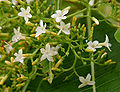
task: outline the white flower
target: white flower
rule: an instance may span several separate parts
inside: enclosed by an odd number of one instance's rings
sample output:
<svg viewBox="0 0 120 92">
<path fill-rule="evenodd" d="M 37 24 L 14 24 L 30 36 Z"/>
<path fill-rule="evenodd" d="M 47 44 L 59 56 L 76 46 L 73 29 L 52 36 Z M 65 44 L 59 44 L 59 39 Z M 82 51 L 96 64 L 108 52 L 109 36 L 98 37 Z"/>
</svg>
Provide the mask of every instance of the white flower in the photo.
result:
<svg viewBox="0 0 120 92">
<path fill-rule="evenodd" d="M 20 14 L 19 12 L 18 15 L 19 16 L 24 17 L 24 18 L 27 23 L 30 17 L 31 19 L 32 15 L 28 12 L 30 12 L 30 7 L 28 6 L 26 11 L 24 8 L 20 8 L 21 10 Z"/>
<path fill-rule="evenodd" d="M 63 15 L 66 15 L 67 14 L 69 10 L 60 11 L 62 10 L 57 10 L 55 15 L 54 13 L 51 17 L 55 19 L 57 23 L 58 21 L 59 23 L 62 19 L 66 19 L 67 17 Z"/>
<path fill-rule="evenodd" d="M 94 17 L 92 17 L 92 20 L 96 23 L 94 24 L 99 25 L 99 21 Z"/>
<path fill-rule="evenodd" d="M 45 30 L 46 26 L 46 22 L 44 26 L 43 24 L 43 21 L 41 19 L 40 21 L 40 26 L 37 27 L 35 31 L 37 31 L 35 38 L 36 37 L 37 37 L 43 33 L 46 33 L 46 28 Z"/>
<path fill-rule="evenodd" d="M 18 27 L 17 31 L 14 27 L 14 31 L 15 35 L 12 37 L 12 41 L 15 42 L 16 42 L 22 39 L 25 39 L 24 35 L 23 37 L 22 34 L 20 32 L 20 27 Z"/>
<path fill-rule="evenodd" d="M 81 88 L 87 85 L 94 85 L 96 83 L 94 81 L 90 81 L 91 79 L 91 75 L 89 73 L 86 78 L 86 80 L 84 77 L 80 76 L 79 79 L 82 84 L 77 87 L 80 88 Z"/>
<path fill-rule="evenodd" d="M 23 62 L 25 57 L 23 57 L 22 50 L 21 48 L 18 52 L 18 53 L 13 54 L 16 56 L 16 57 L 13 62 L 19 62 L 23 64 L 25 63 Z"/>
<path fill-rule="evenodd" d="M 94 5 L 94 1 L 96 0 L 90 0 L 89 5 L 92 6 Z"/>
<path fill-rule="evenodd" d="M 97 41 L 92 41 L 94 42 L 90 41 L 86 44 L 88 45 L 87 49 L 91 50 L 92 49 L 94 53 L 96 50 L 96 48 L 101 48 L 103 46 L 98 46 L 99 42 Z"/>
<path fill-rule="evenodd" d="M 12 0 L 12 2 L 14 5 L 18 5 L 18 2 L 16 0 Z"/>
<path fill-rule="evenodd" d="M 12 49 L 12 44 L 14 43 L 10 43 L 4 42 L 8 45 L 3 46 L 6 48 L 6 52 L 9 54 L 13 48 Z"/>
<path fill-rule="evenodd" d="M 101 43 L 99 43 L 99 46 L 104 46 L 108 48 L 109 50 L 110 51 L 111 51 L 110 46 L 111 48 L 111 44 L 109 43 L 109 39 L 107 35 L 106 34 L 106 38 L 105 42 Z"/>
<path fill-rule="evenodd" d="M 62 21 L 60 22 L 60 26 L 57 25 L 57 27 L 61 30 L 58 32 L 58 36 L 61 32 L 61 31 L 68 35 L 70 34 L 70 29 L 69 31 L 70 25 L 70 23 L 66 24 Z"/>
<path fill-rule="evenodd" d="M 2 29 L 1 25 L 0 27 L 0 31 Z"/>
<path fill-rule="evenodd" d="M 34 0 L 26 0 L 27 4 L 29 4 Z"/>
<path fill-rule="evenodd" d="M 41 53 L 43 54 L 40 60 L 42 61 L 43 60 L 47 58 L 48 60 L 53 62 L 54 61 L 52 56 L 56 55 L 57 54 L 58 54 L 57 50 L 60 48 L 58 46 L 50 48 L 49 42 L 48 44 L 47 42 L 45 49 L 43 48 L 40 49 Z"/>
</svg>

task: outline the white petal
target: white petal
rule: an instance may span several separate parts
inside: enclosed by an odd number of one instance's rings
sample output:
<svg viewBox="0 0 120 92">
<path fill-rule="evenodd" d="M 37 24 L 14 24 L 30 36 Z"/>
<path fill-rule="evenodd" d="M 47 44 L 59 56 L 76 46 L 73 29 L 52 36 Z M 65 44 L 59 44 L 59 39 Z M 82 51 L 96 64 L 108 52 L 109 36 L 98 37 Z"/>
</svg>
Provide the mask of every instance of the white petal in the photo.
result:
<svg viewBox="0 0 120 92">
<path fill-rule="evenodd" d="M 40 20 L 40 26 L 43 27 L 43 20 Z"/>
<path fill-rule="evenodd" d="M 94 48 L 102 48 L 102 46 L 97 46 Z"/>
<path fill-rule="evenodd" d="M 23 15 L 21 11 L 19 14 L 18 12 L 18 16 L 21 16 L 22 18 Z"/>
<path fill-rule="evenodd" d="M 62 14 L 62 11 L 61 10 L 57 10 L 56 13 L 58 14 Z"/>
<path fill-rule="evenodd" d="M 28 17 L 24 17 L 24 19 L 27 23 L 28 21 Z"/>
<path fill-rule="evenodd" d="M 70 11 L 68 10 L 64 10 L 63 13 L 63 15 L 65 15 Z"/>
<path fill-rule="evenodd" d="M 87 85 L 84 84 L 82 84 L 77 87 L 79 88 L 81 88 Z"/>
<path fill-rule="evenodd" d="M 21 56 L 22 54 L 22 50 L 21 48 L 18 52 Z"/>
<path fill-rule="evenodd" d="M 92 46 L 92 41 L 90 41 L 86 44 L 89 46 Z"/>
<path fill-rule="evenodd" d="M 69 35 L 70 34 L 70 30 L 62 30 L 65 34 Z"/>
<path fill-rule="evenodd" d="M 86 80 L 84 77 L 80 76 L 79 78 L 80 82 L 84 83 Z"/>
<path fill-rule="evenodd" d="M 50 56 L 46 58 L 49 59 L 47 60 L 54 62 L 53 57 Z"/>
<path fill-rule="evenodd" d="M 18 27 L 17 31 L 20 32 L 20 27 Z"/>
<path fill-rule="evenodd" d="M 93 44 L 94 46 L 98 45 L 99 42 L 98 41 L 94 41 Z"/>
<path fill-rule="evenodd" d="M 38 30 L 35 36 L 35 37 L 39 37 L 37 36 L 41 35 L 41 32 L 38 32 Z"/>
<path fill-rule="evenodd" d="M 108 45 L 107 47 L 110 52 L 111 50 L 109 46 Z"/>
<path fill-rule="evenodd" d="M 90 81 L 89 80 L 88 85 L 94 85 L 96 83 L 94 81 Z"/>
<path fill-rule="evenodd" d="M 43 48 L 40 49 L 40 50 L 43 55 L 45 53 L 45 49 Z"/>
<path fill-rule="evenodd" d="M 58 52 L 56 51 L 52 51 L 51 54 L 53 56 L 58 54 Z"/>
<path fill-rule="evenodd" d="M 56 18 L 57 16 L 58 15 L 54 14 L 50 16 L 53 18 Z"/>
<path fill-rule="evenodd" d="M 108 43 L 109 41 L 109 39 L 107 35 L 106 36 L 106 40 L 104 41 Z"/>
<path fill-rule="evenodd" d="M 23 60 L 24 61 L 25 60 L 21 59 L 20 62 L 20 63 L 24 64 Z"/>
<path fill-rule="evenodd" d="M 27 16 L 30 18 L 32 18 L 32 15 L 30 14 Z"/>
<path fill-rule="evenodd" d="M 14 27 L 14 33 L 17 34 L 18 32 Z"/>
<path fill-rule="evenodd" d="M 20 8 L 20 9 L 22 12 L 26 10 L 24 8 Z"/>
<path fill-rule="evenodd" d="M 70 23 L 66 24 L 66 27 L 69 28 L 70 28 Z"/>
<path fill-rule="evenodd" d="M 89 5 L 92 6 L 94 5 L 94 0 L 90 0 Z"/>
<path fill-rule="evenodd" d="M 91 77 L 91 75 L 89 73 L 86 78 L 86 80 L 90 81 Z"/>
<path fill-rule="evenodd" d="M 60 23 L 60 27 L 64 27 L 65 25 L 65 24 L 62 20 Z"/>
<path fill-rule="evenodd" d="M 60 34 L 62 30 L 58 30 L 60 31 L 56 34 L 59 35 Z"/>
<path fill-rule="evenodd" d="M 64 16 L 63 15 L 62 19 L 66 19 L 68 17 Z"/>
<path fill-rule="evenodd" d="M 49 43 L 47 43 L 45 49 L 49 52 L 50 51 L 50 47 Z"/>
<path fill-rule="evenodd" d="M 29 13 L 30 11 L 30 7 L 28 5 L 27 10 Z"/>
<path fill-rule="evenodd" d="M 47 58 L 45 54 L 44 53 L 40 59 L 42 61 Z"/>
<path fill-rule="evenodd" d="M 94 48 L 92 48 L 93 52 L 95 52 L 97 50 Z"/>
<path fill-rule="evenodd" d="M 44 28 L 46 28 L 46 24 L 45 22 Z"/>
</svg>

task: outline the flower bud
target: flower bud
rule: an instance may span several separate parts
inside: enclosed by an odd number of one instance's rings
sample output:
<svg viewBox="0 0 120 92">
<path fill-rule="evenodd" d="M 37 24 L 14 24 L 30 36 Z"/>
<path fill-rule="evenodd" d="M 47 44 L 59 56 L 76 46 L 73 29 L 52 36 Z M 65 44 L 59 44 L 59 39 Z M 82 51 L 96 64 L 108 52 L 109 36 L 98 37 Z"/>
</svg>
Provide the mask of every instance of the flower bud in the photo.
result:
<svg viewBox="0 0 120 92">
<path fill-rule="evenodd" d="M 8 61 L 6 61 L 4 62 L 8 65 L 12 65 L 12 63 Z"/>
<path fill-rule="evenodd" d="M 94 17 L 92 17 L 92 20 L 96 23 L 94 24 L 99 25 L 99 21 Z"/>
</svg>

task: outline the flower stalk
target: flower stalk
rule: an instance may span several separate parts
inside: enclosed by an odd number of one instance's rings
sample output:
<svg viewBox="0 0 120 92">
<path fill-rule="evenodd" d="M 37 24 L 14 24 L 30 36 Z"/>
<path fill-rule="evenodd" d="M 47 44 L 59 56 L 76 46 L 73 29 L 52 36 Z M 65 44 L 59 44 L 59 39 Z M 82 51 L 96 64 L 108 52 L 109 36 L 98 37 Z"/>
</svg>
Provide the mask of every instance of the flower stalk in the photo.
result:
<svg viewBox="0 0 120 92">
<path fill-rule="evenodd" d="M 91 41 L 92 41 L 92 37 L 90 37 L 91 33 L 91 21 L 90 17 L 87 17 L 87 21 L 88 33 L 88 38 L 89 36 Z M 92 62 L 94 58 L 92 56 L 91 61 L 91 71 L 92 77 L 92 81 L 95 81 L 95 75 L 94 66 L 94 62 Z M 89 5 L 88 8 L 87 15 L 90 16 L 91 16 L 91 7 Z M 93 88 L 93 92 L 96 92 L 96 87 L 94 83 Z M 92 53 L 91 55 L 93 55 Z"/>
</svg>

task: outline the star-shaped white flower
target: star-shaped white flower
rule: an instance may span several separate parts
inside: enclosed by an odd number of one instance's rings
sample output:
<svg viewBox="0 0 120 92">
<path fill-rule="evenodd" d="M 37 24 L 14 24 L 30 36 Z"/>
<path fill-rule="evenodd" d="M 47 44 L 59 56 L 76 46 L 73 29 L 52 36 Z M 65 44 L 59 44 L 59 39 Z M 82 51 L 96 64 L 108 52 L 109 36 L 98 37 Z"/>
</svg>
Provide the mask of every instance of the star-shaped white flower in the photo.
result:
<svg viewBox="0 0 120 92">
<path fill-rule="evenodd" d="M 43 48 L 40 49 L 41 53 L 43 54 L 40 60 L 42 61 L 43 60 L 47 58 L 48 60 L 53 62 L 54 61 L 52 56 L 59 54 L 58 53 L 59 46 L 58 48 L 58 46 L 50 48 L 49 42 L 48 44 L 47 42 L 45 49 Z"/>
<path fill-rule="evenodd" d="M 43 21 L 41 19 L 40 21 L 40 26 L 37 27 L 35 31 L 37 32 L 35 37 L 37 37 L 43 33 L 46 33 L 46 28 L 45 30 L 46 26 L 46 22 L 44 26 L 43 24 Z"/>
<path fill-rule="evenodd" d="M 106 38 L 105 42 L 101 43 L 99 43 L 99 46 L 103 46 L 107 47 L 109 51 L 111 51 L 110 46 L 111 48 L 111 44 L 109 43 L 109 39 L 107 35 L 106 34 Z"/>
<path fill-rule="evenodd" d="M 14 31 L 15 35 L 12 37 L 12 41 L 15 42 L 16 42 L 22 39 L 25 39 L 24 35 L 23 37 L 22 34 L 20 32 L 20 27 L 18 27 L 17 31 L 14 27 Z"/>
<path fill-rule="evenodd" d="M 32 15 L 28 12 L 30 12 L 30 7 L 28 6 L 26 11 L 24 8 L 20 8 L 21 10 L 20 14 L 19 12 L 18 15 L 19 16 L 24 17 L 24 19 L 27 23 L 30 17 L 31 19 Z"/>
<path fill-rule="evenodd" d="M 60 27 L 58 24 L 57 27 L 61 30 L 58 32 L 58 36 L 61 32 L 61 31 L 68 35 L 70 34 L 70 29 L 69 31 L 70 26 L 70 23 L 66 24 L 62 21 L 60 23 Z"/>
<path fill-rule="evenodd" d="M 87 49 L 92 50 L 93 50 L 94 53 L 96 50 L 96 48 L 101 48 L 103 46 L 98 46 L 99 42 L 97 41 L 92 41 L 94 42 L 90 41 L 86 44 L 88 45 Z"/>
<path fill-rule="evenodd" d="M 12 44 L 14 43 L 9 43 L 5 42 L 6 44 L 4 47 L 6 48 L 6 52 L 9 54 L 13 48 L 12 49 Z"/>
<path fill-rule="evenodd" d="M 94 81 L 90 81 L 91 79 L 91 75 L 89 73 L 86 78 L 85 78 L 81 76 L 80 75 L 79 79 L 82 84 L 77 87 L 80 88 L 81 88 L 87 85 L 94 85 L 96 83 Z"/>
<path fill-rule="evenodd" d="M 89 5 L 92 6 L 94 5 L 94 1 L 96 0 L 90 0 Z"/>
<path fill-rule="evenodd" d="M 27 4 L 29 4 L 34 1 L 32 0 L 26 0 Z"/>
<path fill-rule="evenodd" d="M 62 19 L 66 19 L 67 17 L 63 15 L 65 15 L 70 11 L 68 10 L 63 10 L 65 11 L 57 10 L 55 15 L 54 13 L 51 17 L 55 19 L 57 23 L 58 21 L 59 23 Z"/>
<path fill-rule="evenodd" d="M 23 52 L 21 48 L 18 52 L 18 53 L 13 54 L 16 56 L 16 57 L 13 62 L 19 62 L 23 64 L 25 63 L 23 62 L 25 58 L 25 56 L 24 58 L 22 52 Z"/>
</svg>

